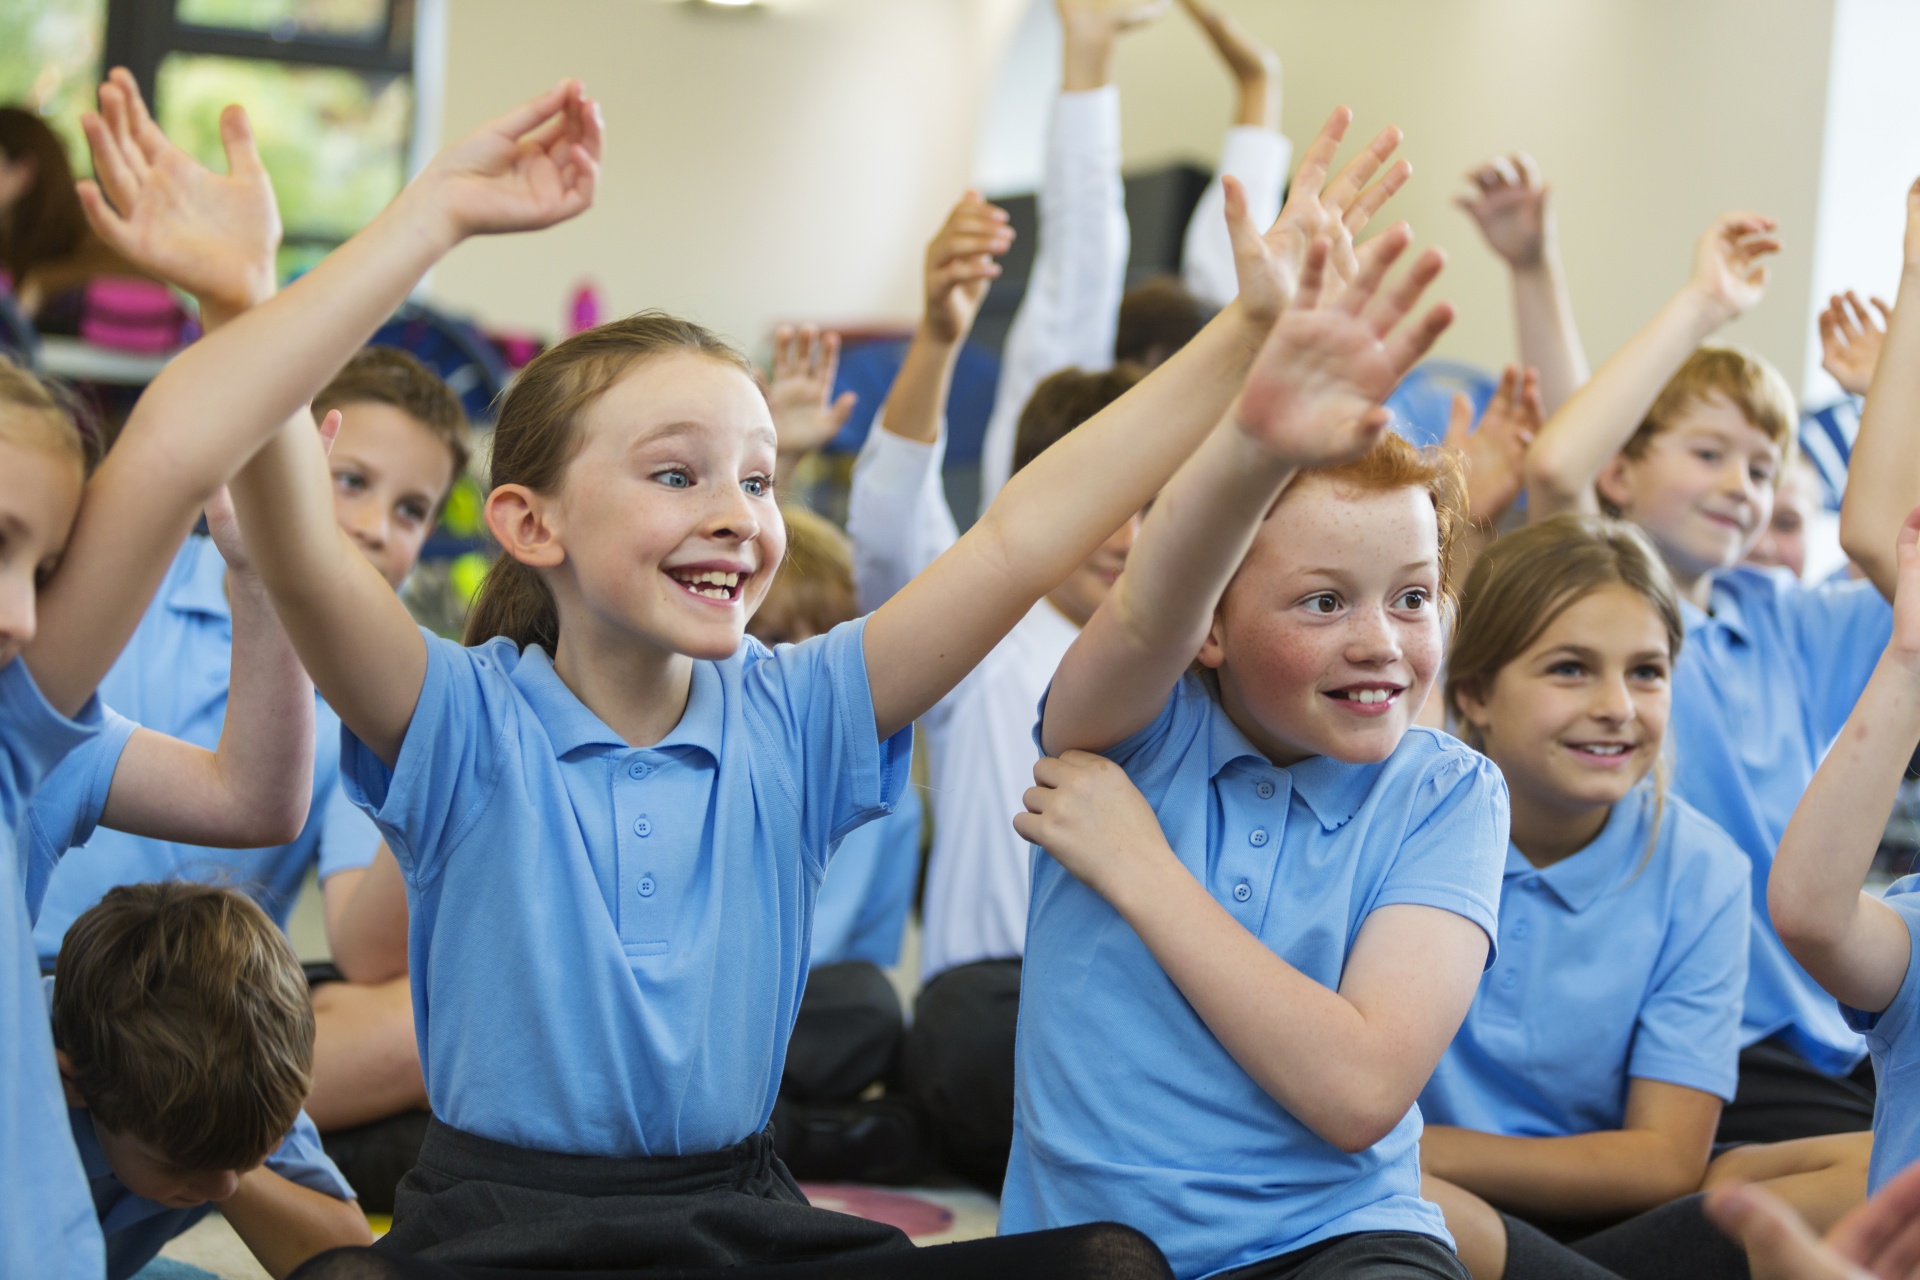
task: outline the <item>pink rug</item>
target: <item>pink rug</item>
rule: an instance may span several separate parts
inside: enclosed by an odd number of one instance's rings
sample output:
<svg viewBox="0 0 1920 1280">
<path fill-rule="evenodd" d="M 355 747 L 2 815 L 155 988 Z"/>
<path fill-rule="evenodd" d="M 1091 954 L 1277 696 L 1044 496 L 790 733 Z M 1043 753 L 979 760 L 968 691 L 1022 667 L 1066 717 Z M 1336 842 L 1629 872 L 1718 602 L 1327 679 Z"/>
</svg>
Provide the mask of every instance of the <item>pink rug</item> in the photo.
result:
<svg viewBox="0 0 1920 1280">
<path fill-rule="evenodd" d="M 937 1204 L 913 1195 L 860 1185 L 802 1183 L 800 1187 L 814 1206 L 895 1226 L 911 1237 L 938 1235 L 948 1230 L 953 1224 L 953 1212 Z"/>
</svg>

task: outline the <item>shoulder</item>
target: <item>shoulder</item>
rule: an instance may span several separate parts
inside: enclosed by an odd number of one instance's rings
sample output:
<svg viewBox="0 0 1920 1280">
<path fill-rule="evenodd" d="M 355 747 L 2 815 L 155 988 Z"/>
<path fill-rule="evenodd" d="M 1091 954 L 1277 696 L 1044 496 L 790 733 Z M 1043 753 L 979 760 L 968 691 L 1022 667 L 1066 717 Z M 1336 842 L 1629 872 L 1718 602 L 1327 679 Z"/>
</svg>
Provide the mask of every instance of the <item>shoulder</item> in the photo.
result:
<svg viewBox="0 0 1920 1280">
<path fill-rule="evenodd" d="M 1411 726 L 1388 760 L 1380 784 L 1420 787 L 1438 798 L 1460 791 L 1498 796 L 1504 805 L 1507 792 L 1504 776 L 1486 756 L 1445 731 L 1423 726 Z"/>
<path fill-rule="evenodd" d="M 1753 863 L 1716 822 L 1668 790 L 1662 802 L 1655 856 L 1665 864 L 1665 878 L 1693 904 L 1708 909 L 1721 907 L 1733 900 L 1746 898 L 1752 889 Z"/>
<path fill-rule="evenodd" d="M 1910 874 L 1897 880 L 1886 890 L 1882 900 L 1906 921 L 1911 931 L 1920 927 L 1920 874 Z"/>
</svg>

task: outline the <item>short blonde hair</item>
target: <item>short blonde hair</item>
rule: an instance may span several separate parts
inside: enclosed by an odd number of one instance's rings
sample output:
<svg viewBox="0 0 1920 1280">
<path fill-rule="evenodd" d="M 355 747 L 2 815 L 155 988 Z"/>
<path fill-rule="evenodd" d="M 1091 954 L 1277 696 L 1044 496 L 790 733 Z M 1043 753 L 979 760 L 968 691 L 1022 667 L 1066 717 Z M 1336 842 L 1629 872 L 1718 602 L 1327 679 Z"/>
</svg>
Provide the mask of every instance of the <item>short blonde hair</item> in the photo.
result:
<svg viewBox="0 0 1920 1280">
<path fill-rule="evenodd" d="M 851 544 L 846 534 L 830 521 L 806 508 L 794 506 L 782 508 L 787 530 L 787 553 L 762 603 L 748 624 L 748 633 L 770 645 L 821 634 L 856 616 Z"/>
<path fill-rule="evenodd" d="M 0 438 L 25 447 L 66 455 L 76 463 L 85 475 L 89 476 L 101 457 L 100 438 L 79 400 L 62 385 L 42 379 L 0 353 Z"/>
<path fill-rule="evenodd" d="M 1735 347 L 1705 345 L 1695 350 L 1669 380 L 1622 451 L 1629 458 L 1641 458 L 1654 437 L 1672 427 L 1676 419 L 1693 404 L 1716 395 L 1726 400 L 1781 449 L 1783 464 L 1793 453 L 1799 417 L 1792 391 L 1779 371 L 1761 357 Z"/>
</svg>

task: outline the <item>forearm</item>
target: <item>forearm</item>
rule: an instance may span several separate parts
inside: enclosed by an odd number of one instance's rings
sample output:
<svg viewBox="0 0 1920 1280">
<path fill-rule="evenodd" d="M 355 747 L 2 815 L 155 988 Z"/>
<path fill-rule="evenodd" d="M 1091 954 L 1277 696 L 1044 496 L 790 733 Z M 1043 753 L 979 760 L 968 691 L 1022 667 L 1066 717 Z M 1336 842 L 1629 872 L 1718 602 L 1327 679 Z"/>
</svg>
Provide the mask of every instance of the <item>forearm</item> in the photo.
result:
<svg viewBox="0 0 1920 1280">
<path fill-rule="evenodd" d="M 1920 675 L 1889 653 L 1881 659 L 1846 724 L 1802 796 L 1778 848 L 1767 886 L 1769 914 L 1784 944 L 1820 984 L 1843 1002 L 1864 1009 L 1883 1009 L 1897 993 L 1908 964 L 1907 931 L 1883 904 L 1862 892 L 1907 763 L 1920 739 Z"/>
<path fill-rule="evenodd" d="M 883 430 L 870 433 L 855 463 L 848 499 L 847 532 L 852 545 L 856 607 L 862 614 L 878 608 L 941 555 L 959 538 L 943 487 L 941 469 L 944 453 L 941 443 L 921 444 L 900 439 Z"/>
<path fill-rule="evenodd" d="M 1475 1193 L 1501 1209 L 1523 1216 L 1570 1220 L 1609 1219 L 1636 1214 L 1697 1190 L 1706 1168 L 1708 1150 L 1691 1151 L 1656 1131 L 1621 1129 L 1558 1137 L 1513 1137 L 1454 1127 L 1427 1126 L 1421 1146 L 1422 1170 Z"/>
<path fill-rule="evenodd" d="M 338 910 L 328 912 L 327 929 L 330 951 L 335 964 L 350 982 L 365 984 L 384 983 L 409 971 L 408 940 L 409 924 L 405 881 L 391 852 L 383 842 L 372 863 L 363 870 L 337 872 L 322 888 L 331 906 L 336 881 L 340 881 L 338 896 L 343 902 Z"/>
<path fill-rule="evenodd" d="M 1893 597 L 1896 574 L 1895 538 L 1920 489 L 1920 435 L 1913 427 L 1920 418 L 1920 264 L 1910 264 L 1903 270 L 1895 307 L 1869 391 L 1849 465 L 1841 515 L 1841 538 L 1844 549 L 1889 600 Z"/>
<path fill-rule="evenodd" d="M 1512 283 L 1520 363 L 1538 371 L 1545 412 L 1555 414 L 1589 378 L 1588 364 L 1577 330 L 1570 297 L 1557 251 L 1548 247 L 1537 264 L 1513 270 Z"/>
<path fill-rule="evenodd" d="M 358 1203 L 340 1200 L 292 1182 L 263 1167 L 242 1175 L 238 1192 L 218 1206 L 222 1214 L 263 1267 L 279 1280 L 314 1256 L 331 1248 L 370 1245 L 373 1237 Z"/>
<path fill-rule="evenodd" d="M 1596 511 L 1593 484 L 1608 461 L 1628 442 L 1663 387 L 1695 348 L 1724 323 L 1725 315 L 1694 290 L 1686 287 L 1664 306 L 1656 317 L 1584 384 L 1545 424 L 1528 453 L 1529 520 L 1536 522 L 1570 510 Z"/>
<path fill-rule="evenodd" d="M 1373 1026 L 1344 995 L 1319 984 L 1276 955 L 1231 917 L 1170 854 L 1146 873 L 1130 876 L 1109 898 L 1229 1054 L 1278 1103 L 1321 1138 L 1346 1151 L 1359 1151 L 1379 1140 L 1410 1108 L 1431 1069 L 1408 1071 L 1390 1043 L 1392 1028 Z"/>
<path fill-rule="evenodd" d="M 1253 443 L 1230 414 L 1194 453 L 1155 502 L 1123 576 L 1068 653 L 1054 679 L 1043 722 L 1043 749 L 1052 756 L 1070 749 L 1101 751 L 1133 734 L 1152 719 L 1206 637 L 1217 602 L 1246 553 L 1267 511 L 1294 472 L 1290 463 Z"/>
<path fill-rule="evenodd" d="M 916 332 L 889 393 L 880 428 L 903 439 L 929 444 L 939 439 L 961 344 L 940 338 L 923 323 Z"/>
<path fill-rule="evenodd" d="M 1237 95 L 1234 123 L 1241 126 L 1252 126 L 1278 131 L 1281 125 L 1281 67 L 1276 57 L 1258 72 L 1250 72 L 1236 76 Z"/>
</svg>

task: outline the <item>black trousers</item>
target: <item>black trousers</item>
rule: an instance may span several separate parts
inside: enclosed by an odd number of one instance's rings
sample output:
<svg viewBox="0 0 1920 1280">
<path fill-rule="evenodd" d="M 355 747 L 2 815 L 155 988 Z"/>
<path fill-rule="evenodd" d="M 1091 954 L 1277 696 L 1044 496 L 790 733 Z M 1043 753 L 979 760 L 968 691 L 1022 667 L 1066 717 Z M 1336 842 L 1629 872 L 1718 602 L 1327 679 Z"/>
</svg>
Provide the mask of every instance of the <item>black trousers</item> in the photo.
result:
<svg viewBox="0 0 1920 1280">
<path fill-rule="evenodd" d="M 1835 1077 L 1815 1069 L 1776 1036 L 1751 1045 L 1740 1053 L 1736 1097 L 1722 1112 L 1716 1142 L 1774 1142 L 1871 1129 L 1876 1093 L 1870 1062 L 1865 1060 L 1849 1075 Z"/>
<path fill-rule="evenodd" d="M 1417 1232 L 1355 1232 L 1224 1273 L 1218 1280 L 1468 1280 L 1468 1272 L 1452 1250 L 1437 1239 Z"/>
<path fill-rule="evenodd" d="M 801 1103 L 839 1103 L 852 1101 L 871 1085 L 896 1075 L 905 1031 L 904 1017 L 897 993 L 883 971 L 868 961 L 854 961 L 817 967 L 810 972 L 788 1047 L 781 1087 L 782 1096 Z"/>
<path fill-rule="evenodd" d="M 904 1073 L 907 1092 L 918 1101 L 928 1120 L 938 1154 L 950 1169 L 994 1194 L 1004 1179 L 1013 1130 L 1014 1052 L 1021 971 L 1020 959 L 1003 959 L 958 966 L 935 976 L 921 991 L 916 1002 L 914 1022 L 906 1037 Z"/>
</svg>

